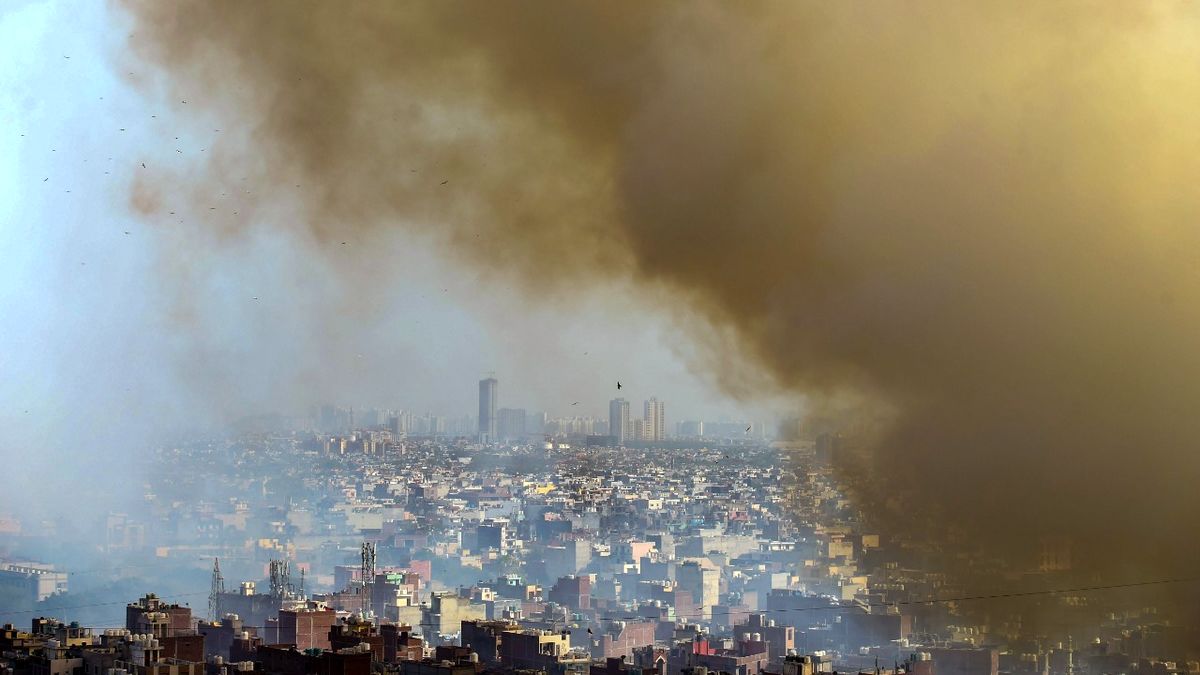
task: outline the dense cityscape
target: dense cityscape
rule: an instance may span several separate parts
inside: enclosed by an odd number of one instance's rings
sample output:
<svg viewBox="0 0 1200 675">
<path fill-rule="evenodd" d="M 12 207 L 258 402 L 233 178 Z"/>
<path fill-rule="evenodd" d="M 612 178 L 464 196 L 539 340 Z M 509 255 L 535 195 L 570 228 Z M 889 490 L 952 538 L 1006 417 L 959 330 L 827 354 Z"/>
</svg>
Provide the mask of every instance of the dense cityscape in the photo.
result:
<svg viewBox="0 0 1200 675">
<path fill-rule="evenodd" d="M 390 0 L 0 0 L 0 675 L 1200 675 L 1200 256 L 1200 2 L 1116 0 L 688 1 Z"/>
<path fill-rule="evenodd" d="M 1069 542 L 1045 542 L 1020 581 L 1029 595 L 1010 608 L 977 598 L 981 582 L 1002 575 L 984 560 L 966 560 L 958 572 L 925 564 L 935 553 L 925 543 L 887 536 L 865 524 L 833 468 L 843 440 L 835 431 L 807 433 L 802 422 L 789 421 L 767 435 L 763 423 L 681 421 L 667 435 L 665 402 L 652 397 L 632 419 L 630 400 L 613 399 L 608 418 L 548 419 L 545 414 L 499 407 L 498 381 L 480 381 L 479 414 L 453 419 L 395 411 L 318 407 L 302 429 L 257 429 L 219 440 L 195 440 L 157 451 L 138 511 L 102 515 L 103 539 L 94 549 L 101 568 L 90 572 L 19 557 L 22 550 L 67 551 L 60 523 L 4 519 L 0 598 L 0 667 L 5 675 L 208 674 L 241 671 L 354 675 L 383 671 L 420 674 L 528 671 L 643 674 L 868 672 L 889 673 L 1197 673 L 1196 636 L 1148 606 L 1133 610 L 1099 593 L 1060 591 L 1073 585 Z M 283 422 L 270 417 L 251 422 L 259 427 Z"/>
</svg>

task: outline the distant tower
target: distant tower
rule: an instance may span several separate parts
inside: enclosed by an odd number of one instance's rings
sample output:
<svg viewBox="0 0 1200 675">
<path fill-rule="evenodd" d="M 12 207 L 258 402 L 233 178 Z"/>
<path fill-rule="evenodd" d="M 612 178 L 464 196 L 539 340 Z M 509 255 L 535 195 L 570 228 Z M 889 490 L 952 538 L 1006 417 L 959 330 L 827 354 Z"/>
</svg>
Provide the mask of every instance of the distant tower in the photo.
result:
<svg viewBox="0 0 1200 675">
<path fill-rule="evenodd" d="M 360 573 L 362 588 L 362 612 L 364 616 L 373 605 L 373 597 L 367 597 L 373 594 L 375 574 L 376 556 L 375 544 L 369 542 L 363 542 L 361 549 L 361 566 Z"/>
<path fill-rule="evenodd" d="M 361 547 L 361 579 L 365 582 L 373 579 L 375 573 L 376 557 L 376 552 L 375 545 L 370 542 L 364 542 Z"/>
<path fill-rule="evenodd" d="M 653 441 L 663 441 L 665 437 L 665 404 L 653 397 L 644 403 L 644 425 L 643 430 L 644 440 Z"/>
<path fill-rule="evenodd" d="M 480 441 L 487 442 L 497 440 L 497 410 L 498 382 L 493 376 L 479 381 L 479 403 L 478 430 Z"/>
<path fill-rule="evenodd" d="M 219 567 L 219 559 L 214 558 L 214 565 L 212 573 L 211 587 L 209 599 L 209 621 L 220 621 L 221 607 L 221 595 L 225 593 L 224 584 L 224 580 Z"/>
<path fill-rule="evenodd" d="M 628 437 L 632 430 L 630 420 L 630 410 L 628 401 L 622 398 L 618 398 L 610 401 L 609 421 L 609 435 L 615 437 L 617 446 L 624 445 Z"/>
<path fill-rule="evenodd" d="M 289 594 L 291 590 L 289 564 L 287 560 L 271 560 L 269 563 L 270 591 L 271 595 L 276 598 L 282 598 Z"/>
</svg>

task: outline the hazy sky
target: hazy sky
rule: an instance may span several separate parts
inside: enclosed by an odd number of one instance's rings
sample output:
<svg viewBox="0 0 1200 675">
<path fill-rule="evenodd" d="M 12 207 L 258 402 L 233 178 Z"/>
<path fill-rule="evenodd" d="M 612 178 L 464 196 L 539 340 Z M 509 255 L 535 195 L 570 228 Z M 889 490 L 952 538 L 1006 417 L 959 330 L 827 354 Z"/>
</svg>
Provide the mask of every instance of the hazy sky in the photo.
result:
<svg viewBox="0 0 1200 675">
<path fill-rule="evenodd" d="M 131 23 L 123 10 L 100 3 L 16 2 L 0 4 L 0 315 L 0 460 L 18 476 L 75 475 L 131 458 L 161 430 L 224 421 L 252 412 L 301 412 L 323 400 L 362 407 L 379 405 L 452 415 L 474 413 L 478 379 L 491 370 L 501 381 L 500 404 L 563 414 L 605 415 L 619 377 L 636 410 L 652 394 L 666 400 L 669 419 L 743 412 L 712 388 L 707 375 L 690 371 L 680 328 L 620 277 L 551 298 L 513 294 L 502 279 L 488 278 L 448 258 L 428 240 L 401 230 L 351 238 L 331 254 L 314 255 L 320 244 L 301 231 L 255 225 L 294 217 L 290 194 L 236 195 L 248 216 L 237 233 L 214 232 L 203 220 L 218 212 L 230 217 L 234 194 L 211 193 L 212 215 L 190 204 L 165 202 L 156 216 L 140 215 L 130 202 L 140 180 L 165 181 L 182 189 L 205 168 L 219 134 L 253 134 L 235 112 L 216 108 L 183 115 L 180 102 L 168 101 L 162 72 L 137 63 L 126 49 Z M 332 268 L 359 265 L 361 274 L 333 273 Z"/>
<path fill-rule="evenodd" d="M 736 411 L 691 373 L 669 344 L 674 341 L 668 321 L 616 279 L 610 288 L 581 287 L 576 297 L 558 298 L 552 312 L 540 310 L 537 298 L 521 302 L 501 284 L 479 283 L 477 273 L 440 258 L 426 240 L 404 234 L 387 241 L 351 241 L 337 254 L 353 259 L 361 246 L 387 246 L 392 270 L 348 287 L 329 277 L 322 260 L 302 236 L 281 239 L 276 231 L 251 233 L 222 241 L 204 238 L 188 223 L 139 219 L 129 207 L 129 187 L 140 174 L 168 171 L 182 182 L 201 164 L 216 132 L 173 111 L 154 96 L 157 75 L 133 63 L 120 71 L 129 24 L 120 11 L 96 3 L 6 2 L 0 20 L 5 56 L 0 72 L 3 133 L 0 149 L 0 202 L 5 263 L 0 287 L 9 319 L 4 328 L 5 413 L 14 408 L 65 411 L 94 398 L 120 397 L 130 387 L 132 405 L 169 406 L 167 401 L 141 401 L 142 391 L 169 398 L 178 359 L 217 369 L 225 358 L 248 372 L 242 387 L 263 397 L 255 411 L 274 410 L 273 399 L 388 405 L 466 413 L 475 406 L 475 380 L 493 369 L 503 384 L 503 403 L 567 414 L 574 399 L 588 404 L 584 411 L 602 413 L 618 376 L 629 386 L 623 393 L 636 401 L 657 393 L 675 409 L 702 415 Z M 274 313 L 281 296 L 292 310 L 310 293 L 314 310 L 365 297 L 375 306 L 368 324 L 340 327 L 328 360 L 347 366 L 346 376 L 331 375 L 319 364 L 289 362 L 308 342 L 294 331 L 319 323 L 337 323 L 341 317 Z M 313 392 L 273 392 L 274 383 L 252 381 L 291 368 L 314 372 Z M 185 264 L 189 283 L 185 289 L 163 288 L 168 264 Z M 287 209 L 287 196 L 261 199 L 275 214 Z M 204 325 L 195 336 L 179 328 L 196 329 L 182 314 L 192 313 Z M 235 129 L 239 120 L 209 116 L 204 119 Z M 182 245 L 190 248 L 184 262 L 171 259 Z M 324 387 L 320 375 L 334 377 Z"/>
</svg>

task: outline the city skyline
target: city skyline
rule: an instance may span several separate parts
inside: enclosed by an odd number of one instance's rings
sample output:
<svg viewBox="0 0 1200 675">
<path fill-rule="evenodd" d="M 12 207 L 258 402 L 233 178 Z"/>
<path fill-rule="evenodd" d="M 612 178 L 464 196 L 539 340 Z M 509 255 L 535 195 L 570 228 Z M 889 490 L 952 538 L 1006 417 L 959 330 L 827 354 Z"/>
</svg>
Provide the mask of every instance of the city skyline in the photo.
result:
<svg viewBox="0 0 1200 675">
<path fill-rule="evenodd" d="M 315 429 L 328 431 L 379 428 L 389 428 L 394 434 L 405 433 L 458 436 L 473 435 L 481 442 L 513 441 L 541 435 L 554 436 L 614 436 L 619 443 L 661 441 L 668 437 L 704 436 L 705 420 L 685 417 L 671 418 L 666 415 L 666 402 L 653 395 L 643 402 L 643 417 L 631 418 L 629 401 L 621 397 L 610 400 L 607 418 L 572 405 L 567 415 L 551 415 L 546 411 L 514 406 L 501 399 L 499 381 L 494 377 L 488 377 L 478 381 L 478 413 L 447 414 L 419 408 L 410 410 L 400 408 L 340 406 L 328 403 L 313 407 L 306 415 L 297 416 L 290 424 L 279 428 L 306 428 L 298 421 L 308 419 Z M 760 438 L 776 434 L 780 420 L 766 421 L 719 415 L 708 419 L 710 430 L 721 429 L 723 434 L 730 436 L 754 435 Z M 563 424 L 573 420 L 572 426 L 588 431 L 572 431 L 560 428 Z M 744 431 L 740 431 L 742 424 L 749 424 Z"/>
<path fill-rule="evenodd" d="M 1200 537 L 1200 420 L 1189 408 L 1200 396 L 1200 225 L 1200 39 L 1200 5 L 1184 3 L 949 3 L 537 3 L 116 0 L 105 3 L 11 0 L 0 9 L 0 536 L 0 611 L 124 607 L 127 620 L 98 635 L 44 616 L 0 631 L 0 675 L 202 675 L 340 672 L 344 675 L 473 675 L 492 667 L 570 675 L 808 675 L 815 670 L 868 668 L 858 657 L 890 657 L 903 673 L 1200 673 Z M 184 598 L 207 589 L 213 607 L 241 604 L 253 626 L 207 622 L 220 654 L 204 654 L 204 622 L 165 610 L 141 583 Z"/>
</svg>

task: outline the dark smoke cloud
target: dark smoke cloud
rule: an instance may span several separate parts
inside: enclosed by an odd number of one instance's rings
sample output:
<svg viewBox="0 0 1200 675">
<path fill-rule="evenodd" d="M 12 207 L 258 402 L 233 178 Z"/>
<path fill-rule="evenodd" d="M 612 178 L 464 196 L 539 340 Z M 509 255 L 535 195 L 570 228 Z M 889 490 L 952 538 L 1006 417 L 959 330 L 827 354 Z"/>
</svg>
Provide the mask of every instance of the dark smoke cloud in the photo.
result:
<svg viewBox="0 0 1200 675">
<path fill-rule="evenodd" d="M 439 3 L 130 2 L 135 54 L 165 68 L 176 96 L 193 108 L 232 111 L 245 123 L 242 141 L 218 146 L 203 192 L 239 182 L 304 207 L 291 226 L 324 244 L 399 226 L 432 238 L 488 279 L 516 283 L 540 298 L 562 296 L 598 279 L 631 278 L 650 294 L 670 297 L 712 329 L 696 339 L 715 364 L 753 362 L 755 374 L 728 367 L 717 378 L 733 391 L 769 387 L 823 401 L 846 401 L 888 423 L 869 433 L 873 473 L 944 527 L 956 526 L 998 542 L 1028 542 L 1043 534 L 1067 534 L 1086 551 L 1132 536 L 1139 544 L 1106 553 L 1107 562 L 1150 570 L 1150 560 L 1196 561 L 1197 498 L 1200 382 L 1200 266 L 1197 261 L 1200 91 L 1195 5 L 1124 3 Z M 212 227 L 238 233 L 238 222 L 220 221 Z M 151 193 L 137 199 L 153 212 Z"/>
</svg>

